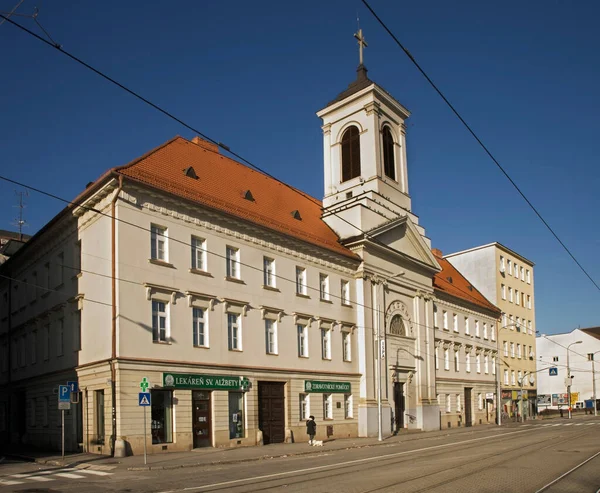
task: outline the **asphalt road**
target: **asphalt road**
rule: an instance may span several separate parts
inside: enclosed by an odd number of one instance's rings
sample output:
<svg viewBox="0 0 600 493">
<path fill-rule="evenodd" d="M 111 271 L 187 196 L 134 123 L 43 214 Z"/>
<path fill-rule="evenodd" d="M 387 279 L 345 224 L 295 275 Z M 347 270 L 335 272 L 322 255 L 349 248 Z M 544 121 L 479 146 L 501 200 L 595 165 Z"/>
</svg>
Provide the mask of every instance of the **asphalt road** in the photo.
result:
<svg viewBox="0 0 600 493">
<path fill-rule="evenodd" d="M 31 493 L 86 492 L 147 492 L 155 493 L 220 492 L 243 493 L 268 491 L 292 493 L 308 491 L 317 493 L 334 492 L 356 493 L 391 492 L 501 492 L 596 493 L 600 486 L 600 420 L 553 424 L 537 423 L 515 427 L 478 429 L 458 435 L 439 436 L 406 442 L 330 452 L 324 445 L 322 453 L 240 463 L 157 471 L 133 471 L 117 470 L 102 474 L 48 467 L 32 476 L 36 465 L 22 464 L 23 472 L 16 472 L 18 466 L 14 464 L 0 468 L 0 491 L 22 491 Z M 34 477 L 45 477 L 48 481 L 37 481 Z M 22 481 L 18 484 L 5 484 L 11 481 Z"/>
</svg>

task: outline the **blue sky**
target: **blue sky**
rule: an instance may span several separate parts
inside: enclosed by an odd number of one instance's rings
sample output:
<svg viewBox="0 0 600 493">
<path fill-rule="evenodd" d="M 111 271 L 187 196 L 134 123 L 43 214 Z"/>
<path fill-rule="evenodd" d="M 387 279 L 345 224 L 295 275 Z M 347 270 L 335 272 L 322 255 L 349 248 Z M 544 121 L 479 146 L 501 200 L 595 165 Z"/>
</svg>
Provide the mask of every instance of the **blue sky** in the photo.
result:
<svg viewBox="0 0 600 493">
<path fill-rule="evenodd" d="M 277 177 L 319 198 L 323 196 L 321 123 L 314 114 L 354 79 L 358 56 L 354 36 L 357 12 L 369 46 L 364 55 L 370 76 L 413 112 L 408 125 L 409 184 L 414 210 L 435 246 L 448 253 L 497 240 L 535 262 L 536 328 L 545 334 L 598 325 L 597 307 L 600 293 L 586 278 L 408 60 L 359 1 L 249 2 L 113 2 L 24 1 L 18 12 L 29 13 L 38 5 L 40 23 L 63 47 L 154 101 L 216 140 L 221 141 Z M 530 1 L 493 3 L 472 1 L 372 2 L 373 6 L 468 121 L 597 282 L 600 282 L 598 212 L 600 208 L 597 142 L 600 131 L 600 68 L 597 55 L 600 47 L 596 23 L 600 13 L 599 2 Z M 178 134 L 190 138 L 194 134 L 9 24 L 0 25 L 1 62 L 0 67 L 0 173 L 70 199 L 110 167 L 125 163 Z M 64 206 L 58 201 L 32 193 L 27 200 L 28 234 L 34 233 Z M 0 229 L 10 229 L 17 212 L 15 186 L 0 181 Z M 18 0 L 0 0 L 0 10 L 11 10 Z M 41 34 L 32 19 L 13 18 Z"/>
</svg>

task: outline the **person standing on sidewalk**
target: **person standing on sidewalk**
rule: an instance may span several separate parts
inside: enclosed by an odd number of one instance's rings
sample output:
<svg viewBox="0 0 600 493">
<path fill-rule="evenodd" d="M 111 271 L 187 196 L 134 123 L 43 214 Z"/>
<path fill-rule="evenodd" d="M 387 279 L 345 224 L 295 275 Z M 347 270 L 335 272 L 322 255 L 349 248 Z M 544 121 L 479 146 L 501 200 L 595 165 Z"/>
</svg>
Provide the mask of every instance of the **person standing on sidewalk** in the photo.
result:
<svg viewBox="0 0 600 493">
<path fill-rule="evenodd" d="M 311 415 L 307 421 L 306 420 L 307 433 L 309 436 L 309 444 L 312 445 L 316 434 L 316 422 L 314 421 L 315 417 Z"/>
</svg>

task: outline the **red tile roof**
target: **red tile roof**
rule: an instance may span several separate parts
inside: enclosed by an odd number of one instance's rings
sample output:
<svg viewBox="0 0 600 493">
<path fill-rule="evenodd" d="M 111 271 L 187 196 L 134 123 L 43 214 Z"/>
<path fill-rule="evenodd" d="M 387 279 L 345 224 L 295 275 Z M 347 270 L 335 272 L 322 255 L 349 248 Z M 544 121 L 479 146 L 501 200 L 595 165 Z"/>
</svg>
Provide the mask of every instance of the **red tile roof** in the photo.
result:
<svg viewBox="0 0 600 493">
<path fill-rule="evenodd" d="M 489 301 L 447 260 L 443 258 L 441 251 L 437 249 L 431 249 L 442 270 L 433 277 L 433 288 L 455 297 L 489 310 L 495 312 L 498 317 L 501 315 L 501 310 Z"/>
<path fill-rule="evenodd" d="M 335 232 L 321 219 L 322 203 L 308 195 L 220 154 L 216 145 L 195 137 L 191 142 L 181 137 L 176 137 L 130 163 L 114 170 L 126 177 L 213 209 L 221 211 L 356 260 L 357 256 L 341 244 Z M 184 171 L 193 166 L 197 179 L 191 177 Z M 249 189 L 253 201 L 243 197 Z"/>
</svg>

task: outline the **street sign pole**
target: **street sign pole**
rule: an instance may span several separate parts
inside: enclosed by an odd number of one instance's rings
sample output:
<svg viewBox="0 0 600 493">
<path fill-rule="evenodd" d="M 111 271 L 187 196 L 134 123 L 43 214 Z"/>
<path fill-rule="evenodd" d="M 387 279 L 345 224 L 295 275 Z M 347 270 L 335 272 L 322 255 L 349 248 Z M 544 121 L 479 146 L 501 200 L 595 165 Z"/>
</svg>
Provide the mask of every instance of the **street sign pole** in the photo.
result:
<svg viewBox="0 0 600 493">
<path fill-rule="evenodd" d="M 147 433 L 146 414 L 146 406 L 143 406 L 144 418 L 144 462 L 145 466 L 147 463 L 147 443 L 146 445 L 147 439 Z"/>
<path fill-rule="evenodd" d="M 62 460 L 64 463 L 65 434 L 65 418 L 64 420 L 65 412 L 63 408 L 61 411 L 62 431 L 62 435 L 61 444 L 62 442 L 61 451 Z"/>
</svg>

